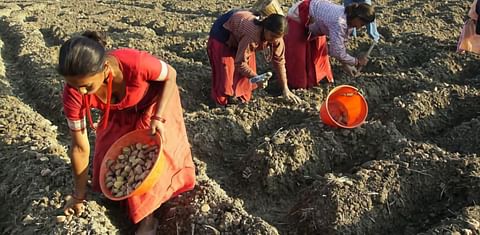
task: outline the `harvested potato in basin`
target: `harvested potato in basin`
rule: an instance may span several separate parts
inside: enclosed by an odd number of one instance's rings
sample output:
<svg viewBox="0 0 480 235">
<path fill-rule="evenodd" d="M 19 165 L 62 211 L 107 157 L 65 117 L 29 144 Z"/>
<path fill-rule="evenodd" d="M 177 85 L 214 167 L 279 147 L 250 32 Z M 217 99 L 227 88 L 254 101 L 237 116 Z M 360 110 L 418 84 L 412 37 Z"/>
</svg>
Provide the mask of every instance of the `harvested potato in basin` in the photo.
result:
<svg viewBox="0 0 480 235">
<path fill-rule="evenodd" d="M 157 159 L 159 148 L 157 145 L 152 145 L 137 143 L 130 146 L 123 147 L 115 161 L 111 159 L 106 162 L 108 171 L 105 175 L 105 182 L 106 186 L 111 192 L 114 197 L 122 197 L 128 195 L 140 186 L 149 173 Z"/>
</svg>

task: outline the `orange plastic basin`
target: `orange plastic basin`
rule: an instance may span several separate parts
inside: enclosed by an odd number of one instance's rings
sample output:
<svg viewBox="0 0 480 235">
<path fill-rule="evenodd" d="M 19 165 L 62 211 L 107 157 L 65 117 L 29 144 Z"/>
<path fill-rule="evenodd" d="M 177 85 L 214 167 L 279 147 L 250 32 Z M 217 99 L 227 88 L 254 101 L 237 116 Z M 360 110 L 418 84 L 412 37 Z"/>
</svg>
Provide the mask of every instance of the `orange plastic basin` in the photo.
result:
<svg viewBox="0 0 480 235">
<path fill-rule="evenodd" d="M 158 133 L 153 136 L 150 133 L 151 129 L 140 129 L 127 133 L 117 140 L 108 150 L 101 164 L 99 178 L 100 186 L 103 193 L 109 199 L 117 201 L 126 199 L 132 196 L 141 195 L 147 192 L 157 181 L 163 172 L 165 172 L 166 161 L 161 141 L 161 137 Z M 137 188 L 129 194 L 122 197 L 114 197 L 113 195 L 107 187 L 105 181 L 105 177 L 108 170 L 107 161 L 111 159 L 115 161 L 122 152 L 122 148 L 135 144 L 137 143 L 152 145 L 157 145 L 159 148 L 159 152 L 156 160 L 149 173 Z"/>
<path fill-rule="evenodd" d="M 359 93 L 357 88 L 349 85 L 342 85 L 336 87 L 330 91 L 325 101 L 322 105 L 320 111 L 320 116 L 323 122 L 328 125 L 333 127 L 350 128 L 355 128 L 364 123 L 368 114 L 368 106 L 366 101 L 362 94 Z"/>
</svg>

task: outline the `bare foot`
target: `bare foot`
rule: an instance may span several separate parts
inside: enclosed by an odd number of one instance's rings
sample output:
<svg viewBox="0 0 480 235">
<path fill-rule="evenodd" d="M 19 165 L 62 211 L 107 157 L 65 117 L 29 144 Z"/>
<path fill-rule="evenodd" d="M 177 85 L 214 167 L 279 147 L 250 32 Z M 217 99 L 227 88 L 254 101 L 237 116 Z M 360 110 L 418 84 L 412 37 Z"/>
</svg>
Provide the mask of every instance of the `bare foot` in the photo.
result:
<svg viewBox="0 0 480 235">
<path fill-rule="evenodd" d="M 158 220 L 152 215 L 154 214 L 150 214 L 150 215 L 144 218 L 140 223 L 135 233 L 137 235 L 156 235 L 156 232 Z"/>
</svg>

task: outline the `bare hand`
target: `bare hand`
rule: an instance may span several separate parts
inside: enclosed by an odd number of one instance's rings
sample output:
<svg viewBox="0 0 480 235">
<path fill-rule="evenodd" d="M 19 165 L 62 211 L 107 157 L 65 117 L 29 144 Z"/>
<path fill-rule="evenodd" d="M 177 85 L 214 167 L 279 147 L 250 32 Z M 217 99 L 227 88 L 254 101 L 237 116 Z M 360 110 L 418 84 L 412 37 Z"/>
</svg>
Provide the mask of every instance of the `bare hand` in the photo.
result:
<svg viewBox="0 0 480 235">
<path fill-rule="evenodd" d="M 358 63 L 359 66 L 363 66 L 367 65 L 368 61 L 369 61 L 367 56 L 363 54 L 364 55 L 361 55 L 357 57 Z"/>
<path fill-rule="evenodd" d="M 153 135 L 155 135 L 155 133 L 159 133 L 162 139 L 162 142 L 165 142 L 165 124 L 162 122 L 161 121 L 152 119 L 150 123 L 151 133 Z"/>
<path fill-rule="evenodd" d="M 296 104 L 298 104 L 302 102 L 302 99 L 297 96 L 289 90 L 287 89 L 288 90 L 284 90 L 283 95 L 283 97 L 287 100 L 293 101 Z"/>
<path fill-rule="evenodd" d="M 360 73 L 355 66 L 352 66 L 347 64 L 343 64 L 342 68 L 347 75 L 354 77 L 356 77 L 360 75 Z"/>
<path fill-rule="evenodd" d="M 267 81 L 257 83 L 258 87 L 262 88 L 260 89 L 265 89 L 268 85 L 268 80 L 265 80 Z"/>
<path fill-rule="evenodd" d="M 66 197 L 66 203 L 64 209 L 64 214 L 67 216 L 73 215 L 80 216 L 85 210 L 85 206 L 84 204 L 85 200 L 79 200 L 69 195 L 69 196 Z"/>
</svg>

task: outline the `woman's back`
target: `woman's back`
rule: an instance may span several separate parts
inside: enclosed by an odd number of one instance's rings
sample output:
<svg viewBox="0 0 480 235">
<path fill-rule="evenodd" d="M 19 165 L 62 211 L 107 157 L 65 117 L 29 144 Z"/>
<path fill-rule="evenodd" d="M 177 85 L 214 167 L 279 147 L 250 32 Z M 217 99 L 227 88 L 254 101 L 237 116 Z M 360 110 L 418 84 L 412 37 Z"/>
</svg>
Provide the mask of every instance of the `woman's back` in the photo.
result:
<svg viewBox="0 0 480 235">
<path fill-rule="evenodd" d="M 261 30 L 259 26 L 255 25 L 254 21 L 256 17 L 252 12 L 248 11 L 236 11 L 224 25 L 224 29 L 225 27 L 231 33 L 231 37 L 227 44 L 231 46 L 236 46 L 240 41 L 244 39 L 248 39 L 248 41 L 255 41 L 260 39 Z"/>
<path fill-rule="evenodd" d="M 347 28 L 347 22 L 345 14 L 345 9 L 342 5 L 338 5 L 331 2 L 327 0 L 311 0 L 310 15 L 314 18 L 312 23 L 316 26 L 315 28 L 319 29 L 321 34 L 325 35 L 329 35 L 331 30 L 332 26 L 337 25 L 341 25 Z"/>
</svg>

